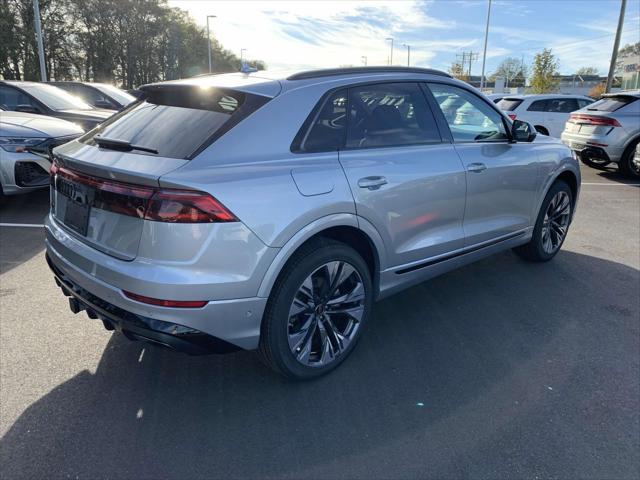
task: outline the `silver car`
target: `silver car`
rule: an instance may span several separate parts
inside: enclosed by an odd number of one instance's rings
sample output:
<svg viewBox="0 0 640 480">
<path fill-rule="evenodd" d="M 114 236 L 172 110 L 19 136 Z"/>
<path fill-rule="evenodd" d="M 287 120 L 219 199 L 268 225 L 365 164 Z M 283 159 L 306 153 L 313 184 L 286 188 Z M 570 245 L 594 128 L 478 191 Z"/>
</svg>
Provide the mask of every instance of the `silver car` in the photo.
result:
<svg viewBox="0 0 640 480">
<path fill-rule="evenodd" d="M 82 311 L 129 337 L 192 353 L 256 348 L 266 363 L 290 379 L 314 378 L 336 367 L 350 354 L 372 315 L 374 301 L 435 276 L 511 247 L 527 260 L 546 261 L 554 257 L 564 242 L 578 198 L 580 177 L 577 161 L 560 141 L 537 135 L 530 123 L 511 121 L 489 100 L 464 83 L 436 70 L 394 67 L 369 67 L 310 71 L 279 75 L 263 72 L 208 76 L 144 86 L 145 100 L 116 115 L 80 139 L 55 150 L 50 213 L 46 220 L 47 259 L 74 312 Z M 436 98 L 455 97 L 444 114 Z M 449 111 L 453 103 L 466 114 Z"/>
<path fill-rule="evenodd" d="M 622 172 L 633 177 L 640 177 L 640 169 L 633 159 L 636 147 L 640 142 L 640 92 L 623 92 L 604 95 L 602 99 L 572 114 L 567 123 L 561 137 L 563 142 L 575 151 L 585 164 L 597 168 L 605 166 L 612 162 L 616 163 Z"/>
<path fill-rule="evenodd" d="M 0 196 L 26 193 L 49 185 L 49 170 L 51 166 L 50 153 L 53 148 L 80 136 L 84 132 L 80 127 L 68 121 L 36 114 L 0 110 Z"/>
</svg>

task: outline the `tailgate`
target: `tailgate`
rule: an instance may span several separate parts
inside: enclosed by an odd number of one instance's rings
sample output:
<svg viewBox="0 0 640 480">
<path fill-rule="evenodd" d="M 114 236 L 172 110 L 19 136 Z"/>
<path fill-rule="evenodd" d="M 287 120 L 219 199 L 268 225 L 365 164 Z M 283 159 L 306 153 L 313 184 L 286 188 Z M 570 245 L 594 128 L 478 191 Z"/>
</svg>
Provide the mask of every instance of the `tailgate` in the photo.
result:
<svg viewBox="0 0 640 480">
<path fill-rule="evenodd" d="M 134 188 L 144 195 L 145 187 L 158 187 L 158 177 L 185 164 L 186 160 L 143 155 L 126 152 L 108 151 L 76 142 L 72 142 L 55 150 L 58 171 L 52 176 L 51 189 L 51 211 L 56 222 L 85 243 L 107 254 L 123 260 L 132 260 L 137 254 L 144 223 L 144 199 L 126 194 Z M 140 215 L 131 215 L 132 210 Z"/>
</svg>

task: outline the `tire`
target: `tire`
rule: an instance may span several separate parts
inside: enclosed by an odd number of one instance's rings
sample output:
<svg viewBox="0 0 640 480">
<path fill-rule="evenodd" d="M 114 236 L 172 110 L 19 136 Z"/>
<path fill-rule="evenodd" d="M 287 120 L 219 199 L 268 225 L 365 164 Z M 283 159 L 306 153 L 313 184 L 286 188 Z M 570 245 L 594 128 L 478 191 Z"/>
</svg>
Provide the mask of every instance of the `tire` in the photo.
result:
<svg viewBox="0 0 640 480">
<path fill-rule="evenodd" d="M 543 135 L 549 136 L 549 132 L 548 131 L 545 127 L 537 125 L 533 128 L 535 128 L 537 132 Z"/>
<path fill-rule="evenodd" d="M 640 169 L 635 167 L 633 160 L 635 152 L 636 147 L 638 144 L 638 140 L 636 140 L 626 148 L 618 165 L 621 172 L 626 175 L 630 176 L 634 178 L 640 178 Z"/>
<path fill-rule="evenodd" d="M 373 291 L 371 277 L 367 264 L 355 250 L 344 243 L 329 239 L 319 238 L 308 243 L 295 253 L 282 270 L 275 284 L 266 307 L 262 323 L 259 347 L 259 355 L 269 367 L 288 378 L 298 380 L 308 380 L 325 374 L 340 365 L 353 350 L 368 320 L 372 307 Z M 330 286 L 328 280 L 337 278 L 341 281 Z M 348 314 L 341 311 L 347 309 L 353 314 Z M 336 300 L 347 300 L 341 303 Z"/>
<path fill-rule="evenodd" d="M 543 202 L 535 224 L 531 240 L 526 244 L 513 249 L 520 257 L 533 262 L 545 262 L 550 260 L 557 254 L 566 238 L 573 214 L 573 197 L 572 192 L 568 184 L 561 180 L 557 180 L 549 190 Z M 564 212 L 560 216 L 556 217 L 556 221 L 548 222 L 549 217 L 553 218 L 558 211 Z M 559 232 L 563 229 L 564 233 L 560 238 Z M 555 206 L 552 202 L 561 199 Z M 569 201 L 565 209 L 565 201 Z"/>
<path fill-rule="evenodd" d="M 580 159 L 584 164 L 588 166 L 596 169 L 603 170 L 611 163 L 611 161 L 602 159 L 585 157 L 580 154 Z"/>
</svg>

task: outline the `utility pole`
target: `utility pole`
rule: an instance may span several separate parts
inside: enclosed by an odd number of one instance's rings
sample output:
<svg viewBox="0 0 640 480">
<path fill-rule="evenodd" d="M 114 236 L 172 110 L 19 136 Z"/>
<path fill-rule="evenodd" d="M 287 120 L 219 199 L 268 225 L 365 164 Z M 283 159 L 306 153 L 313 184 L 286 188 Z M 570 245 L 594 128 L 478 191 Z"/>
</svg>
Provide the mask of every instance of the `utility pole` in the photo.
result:
<svg viewBox="0 0 640 480">
<path fill-rule="evenodd" d="M 485 68 L 487 47 L 488 39 L 489 28 L 491 8 L 491 0 L 489 0 L 485 32 L 484 47 L 482 65 L 482 70 L 480 84 L 481 91 L 484 87 Z"/>
<path fill-rule="evenodd" d="M 215 15 L 207 15 L 206 19 L 207 25 L 207 29 L 208 51 L 208 61 L 209 73 L 212 73 L 212 52 L 210 34 L 209 22 L 209 18 L 217 18 L 217 16 Z"/>
<path fill-rule="evenodd" d="M 363 61 L 364 66 L 367 66 L 367 56 L 361 56 L 361 60 Z"/>
<path fill-rule="evenodd" d="M 393 55 L 394 39 L 391 37 L 385 39 L 386 41 L 390 41 L 390 51 L 389 64 L 390 66 L 393 65 Z"/>
<path fill-rule="evenodd" d="M 618 24 L 613 49 L 610 66 L 609 70 L 605 89 L 605 93 L 609 93 L 612 85 L 617 59 L 617 57 L 620 41 L 624 20 L 625 11 L 626 5 L 626 0 L 621 0 L 621 4 Z"/>
<path fill-rule="evenodd" d="M 406 44 L 402 44 L 407 48 L 407 67 L 411 66 L 410 65 L 410 45 Z"/>
<path fill-rule="evenodd" d="M 39 0 L 33 0 L 35 31 L 36 38 L 38 47 L 39 59 L 40 73 L 42 82 L 46 82 L 47 80 L 44 52 L 42 33 L 41 25 L 41 21 L 39 7 Z"/>
<path fill-rule="evenodd" d="M 456 54 L 456 59 L 462 57 L 461 64 L 463 75 L 465 71 L 465 66 L 468 61 L 467 76 L 470 77 L 471 73 L 472 62 L 476 61 L 478 57 L 478 52 L 468 51 L 470 52 L 464 52 L 461 54 Z"/>
</svg>

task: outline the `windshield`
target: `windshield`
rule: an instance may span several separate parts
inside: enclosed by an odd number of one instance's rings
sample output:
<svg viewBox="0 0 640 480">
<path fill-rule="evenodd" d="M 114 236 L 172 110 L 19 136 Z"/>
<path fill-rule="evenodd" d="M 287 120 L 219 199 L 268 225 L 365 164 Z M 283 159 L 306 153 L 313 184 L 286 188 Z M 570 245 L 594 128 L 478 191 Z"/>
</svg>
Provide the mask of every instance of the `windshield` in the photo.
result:
<svg viewBox="0 0 640 480">
<path fill-rule="evenodd" d="M 504 98 L 497 102 L 497 107 L 502 110 L 505 111 L 512 111 L 516 109 L 523 101 L 522 99 L 508 98 Z"/>
<path fill-rule="evenodd" d="M 122 105 L 127 105 L 137 99 L 135 97 L 125 92 L 114 86 L 107 84 L 91 84 L 96 88 L 106 95 L 114 99 Z"/>
<path fill-rule="evenodd" d="M 53 110 L 57 111 L 77 109 L 82 110 L 93 110 L 93 107 L 76 97 L 59 88 L 50 85 L 40 84 L 33 84 L 35 85 L 21 86 L 22 89 Z"/>
</svg>

